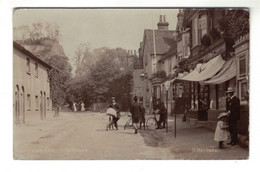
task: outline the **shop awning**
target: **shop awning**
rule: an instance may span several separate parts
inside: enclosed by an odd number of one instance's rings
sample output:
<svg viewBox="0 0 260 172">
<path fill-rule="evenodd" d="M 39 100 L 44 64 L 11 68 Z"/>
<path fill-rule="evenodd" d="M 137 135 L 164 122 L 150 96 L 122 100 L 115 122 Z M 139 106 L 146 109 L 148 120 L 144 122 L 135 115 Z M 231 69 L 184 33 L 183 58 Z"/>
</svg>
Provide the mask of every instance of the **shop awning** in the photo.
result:
<svg viewBox="0 0 260 172">
<path fill-rule="evenodd" d="M 221 55 L 220 55 L 216 57 L 207 62 L 208 63 L 202 64 L 202 65 L 200 69 L 202 70 L 200 71 L 195 68 L 192 72 L 181 78 L 177 78 L 177 80 L 195 81 L 203 81 L 212 77 L 218 72 L 219 72 L 225 63 L 226 62 L 222 59 Z"/>
<path fill-rule="evenodd" d="M 236 64 L 235 57 L 232 58 L 226 61 L 224 65 L 220 71 L 214 76 L 207 81 L 204 81 L 201 83 L 206 84 L 219 84 L 231 79 L 236 76 Z"/>
</svg>

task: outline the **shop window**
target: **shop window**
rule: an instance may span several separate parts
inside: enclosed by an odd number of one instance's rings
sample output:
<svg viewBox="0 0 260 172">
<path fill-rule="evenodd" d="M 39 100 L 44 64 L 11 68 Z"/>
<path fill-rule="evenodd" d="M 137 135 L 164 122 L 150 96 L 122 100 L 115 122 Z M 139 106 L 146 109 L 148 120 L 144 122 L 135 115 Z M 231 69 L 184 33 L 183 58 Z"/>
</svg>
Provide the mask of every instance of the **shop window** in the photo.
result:
<svg viewBox="0 0 260 172">
<path fill-rule="evenodd" d="M 217 109 L 216 104 L 216 90 L 215 85 L 210 85 L 210 109 Z"/>
<path fill-rule="evenodd" d="M 226 84 L 225 82 L 218 85 L 218 101 L 219 109 L 224 110 L 226 109 Z"/>
<path fill-rule="evenodd" d="M 30 94 L 27 94 L 27 110 L 31 110 L 31 99 Z"/>
</svg>

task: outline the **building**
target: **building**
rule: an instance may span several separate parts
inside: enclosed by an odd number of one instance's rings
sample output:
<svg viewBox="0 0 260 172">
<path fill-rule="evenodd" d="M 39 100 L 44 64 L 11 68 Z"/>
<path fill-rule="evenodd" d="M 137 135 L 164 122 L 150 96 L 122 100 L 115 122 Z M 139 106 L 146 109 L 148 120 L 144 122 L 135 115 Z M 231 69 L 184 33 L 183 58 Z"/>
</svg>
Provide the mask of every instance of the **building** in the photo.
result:
<svg viewBox="0 0 260 172">
<path fill-rule="evenodd" d="M 161 98 L 161 83 L 166 77 L 166 72 L 169 72 L 164 70 L 164 67 L 172 65 L 171 61 L 165 60 L 161 62 L 158 62 L 171 48 L 175 41 L 174 35 L 176 31 L 172 30 L 168 30 L 168 26 L 169 24 L 166 20 L 165 16 L 161 15 L 158 24 L 157 23 L 158 28 L 157 30 L 145 29 L 144 31 L 143 40 L 140 47 L 139 52 L 139 56 L 143 61 L 143 68 L 144 66 L 143 72 L 145 72 L 141 75 L 143 82 L 143 104 L 147 111 L 152 109 L 153 103 L 156 98 Z"/>
<path fill-rule="evenodd" d="M 226 11 L 225 9 L 184 9 L 178 17 L 184 21 L 180 22 L 183 26 L 178 26 L 180 32 L 177 32 L 185 43 L 184 34 L 190 35 L 189 44 L 190 53 L 187 59 L 182 60 L 181 61 L 185 44 L 179 45 L 178 49 L 183 46 L 182 52 L 178 50 L 178 65 L 181 70 L 182 68 L 183 75 L 173 78 L 171 82 L 174 85 L 181 85 L 187 93 L 188 97 L 187 106 L 189 109 L 187 116 L 189 122 L 195 122 L 200 121 L 210 128 L 215 129 L 218 114 L 226 110 L 226 106 L 227 102 L 226 97 L 226 89 L 231 86 L 235 88 L 238 97 L 241 101 L 241 105 L 239 127 L 239 133 L 248 136 L 248 128 L 249 118 L 248 107 L 249 85 L 249 72 L 248 68 L 249 64 L 249 36 L 245 35 L 240 37 L 233 46 L 223 38 L 220 28 L 219 21 L 225 17 Z"/>
<path fill-rule="evenodd" d="M 38 119 L 42 119 L 46 118 L 47 111 L 52 111 L 52 105 L 50 97 L 50 83 L 48 73 L 51 68 L 49 65 L 34 55 L 16 42 L 13 42 L 13 82 L 14 118 L 14 123 L 18 124 L 20 123 L 24 123 L 28 121 Z"/>
</svg>

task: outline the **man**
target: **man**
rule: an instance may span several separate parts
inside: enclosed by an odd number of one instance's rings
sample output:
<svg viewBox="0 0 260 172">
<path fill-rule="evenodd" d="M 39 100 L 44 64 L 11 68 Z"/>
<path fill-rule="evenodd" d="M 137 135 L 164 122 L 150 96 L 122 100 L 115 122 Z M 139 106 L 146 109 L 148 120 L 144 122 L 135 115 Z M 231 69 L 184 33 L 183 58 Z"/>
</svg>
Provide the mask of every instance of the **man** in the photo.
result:
<svg viewBox="0 0 260 172">
<path fill-rule="evenodd" d="M 157 108 L 159 115 L 160 113 L 160 117 L 159 120 L 157 124 L 157 128 L 155 129 L 160 129 L 165 128 L 166 120 L 167 110 L 164 105 L 164 104 L 160 99 L 160 98 L 157 99 L 156 110 Z M 161 123 L 163 123 L 163 126 L 161 126 Z"/>
<path fill-rule="evenodd" d="M 108 106 L 116 110 L 117 112 L 117 116 L 112 116 L 113 119 L 112 119 L 115 126 L 118 131 L 118 126 L 117 122 L 120 118 L 120 108 L 118 104 L 116 103 L 115 98 L 116 97 L 112 97 L 112 104 L 109 105 L 111 106 Z"/>
<path fill-rule="evenodd" d="M 140 117 L 141 110 L 141 106 L 138 102 L 137 104 L 137 98 L 136 96 L 132 99 L 134 99 L 134 102 L 131 104 L 130 111 L 132 115 L 132 120 L 135 131 L 134 134 L 137 134 L 138 132 L 138 127 L 137 127 Z"/>
<path fill-rule="evenodd" d="M 235 89 L 231 87 L 230 86 L 226 92 L 227 96 L 229 100 L 228 101 L 227 108 L 229 116 L 228 121 L 229 126 L 229 130 L 231 137 L 231 142 L 229 143 L 227 143 L 232 145 L 232 146 L 237 144 L 237 122 L 240 118 L 240 100 L 236 97 L 234 93 L 235 93 Z"/>
</svg>

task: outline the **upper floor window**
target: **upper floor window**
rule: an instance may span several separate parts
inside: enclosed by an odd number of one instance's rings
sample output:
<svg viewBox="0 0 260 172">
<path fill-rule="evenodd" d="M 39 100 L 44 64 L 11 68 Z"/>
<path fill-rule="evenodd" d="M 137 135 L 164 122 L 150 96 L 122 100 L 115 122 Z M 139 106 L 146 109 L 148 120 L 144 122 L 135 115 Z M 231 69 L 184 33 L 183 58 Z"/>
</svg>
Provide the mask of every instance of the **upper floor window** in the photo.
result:
<svg viewBox="0 0 260 172">
<path fill-rule="evenodd" d="M 31 110 L 31 99 L 30 94 L 27 94 L 27 106 L 28 110 Z"/>
<path fill-rule="evenodd" d="M 239 75 L 240 79 L 241 77 L 245 77 L 246 75 L 246 60 L 245 56 L 243 56 L 239 58 Z"/>
<path fill-rule="evenodd" d="M 26 60 L 26 64 L 27 68 L 26 69 L 28 74 L 30 74 L 30 59 L 28 57 Z"/>
<path fill-rule="evenodd" d="M 38 65 L 39 64 L 35 63 L 35 76 L 38 77 Z"/>
<path fill-rule="evenodd" d="M 201 44 L 201 40 L 204 35 L 207 34 L 207 15 L 205 14 L 201 14 L 203 15 L 200 15 L 192 20 L 192 47 L 194 47 Z"/>
</svg>

